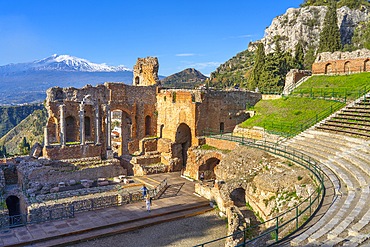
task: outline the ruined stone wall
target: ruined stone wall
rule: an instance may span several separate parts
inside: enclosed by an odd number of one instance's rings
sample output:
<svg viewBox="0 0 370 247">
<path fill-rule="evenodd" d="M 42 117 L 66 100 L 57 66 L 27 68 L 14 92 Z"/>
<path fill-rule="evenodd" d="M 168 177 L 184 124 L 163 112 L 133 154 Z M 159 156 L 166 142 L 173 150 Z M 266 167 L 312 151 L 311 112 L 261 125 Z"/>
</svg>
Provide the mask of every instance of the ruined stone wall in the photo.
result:
<svg viewBox="0 0 370 247">
<path fill-rule="evenodd" d="M 158 59 L 155 57 L 148 57 L 144 58 L 138 58 L 133 71 L 133 85 L 136 86 L 148 86 L 155 85 L 159 84 L 158 72 L 159 66 Z"/>
<path fill-rule="evenodd" d="M 261 94 L 243 91 L 219 91 L 181 90 L 161 90 L 157 96 L 158 124 L 158 133 L 160 133 L 162 127 L 162 137 L 175 141 L 175 132 L 177 128 L 181 123 L 185 123 L 190 127 L 192 136 L 192 143 L 197 146 L 195 136 L 202 136 L 206 130 L 220 131 L 222 124 L 224 132 L 231 132 L 236 125 L 246 120 L 249 116 L 245 111 L 248 106 L 255 105 L 261 98 Z"/>
<path fill-rule="evenodd" d="M 46 107 L 50 116 L 47 125 L 47 135 L 49 142 L 49 147 L 45 149 L 45 157 L 52 159 L 61 159 L 82 157 L 91 157 L 100 156 L 104 158 L 108 155 L 106 150 L 110 148 L 108 138 L 111 133 L 108 129 L 108 119 L 112 111 L 117 110 L 122 111 L 122 130 L 123 134 L 122 143 L 122 154 L 133 153 L 139 150 L 139 140 L 147 136 L 156 136 L 156 87 L 135 87 L 119 83 L 108 83 L 94 87 L 88 85 L 81 89 L 71 88 L 52 88 L 47 91 L 47 96 Z M 61 133 L 62 129 L 61 114 L 63 108 L 65 128 L 65 133 L 66 147 L 60 148 L 62 140 Z M 81 109 L 83 109 L 84 122 L 85 144 L 81 144 Z M 69 146 L 77 143 L 84 145 L 93 144 L 97 147 L 89 147 L 79 148 Z"/>
<path fill-rule="evenodd" d="M 354 73 L 370 71 L 370 50 L 365 49 L 361 49 L 351 52 L 342 52 L 338 51 L 333 53 L 327 52 L 319 53 L 312 67 L 312 74 L 333 74 Z"/>
<path fill-rule="evenodd" d="M 222 131 L 225 132 L 232 132 L 235 126 L 249 118 L 249 114 L 245 113 L 246 107 L 255 105 L 261 98 L 261 94 L 245 91 L 213 91 L 211 90 L 204 94 L 202 101 L 199 107 L 198 114 L 197 130 L 196 135 L 203 135 L 203 130 L 210 130 L 218 132 Z"/>
<path fill-rule="evenodd" d="M 60 146 L 62 145 L 48 146 L 43 148 L 43 157 L 50 159 L 56 160 L 67 159 L 74 159 L 88 157 L 99 157 L 100 159 L 102 152 L 102 146 L 100 145 L 89 144 L 87 145 L 76 145 Z"/>
<path fill-rule="evenodd" d="M 287 74 L 286 76 L 284 88 L 283 92 L 285 93 L 289 93 L 289 89 L 294 87 L 299 80 L 306 76 L 311 76 L 312 74 L 312 72 L 308 70 L 291 69 Z"/>
</svg>

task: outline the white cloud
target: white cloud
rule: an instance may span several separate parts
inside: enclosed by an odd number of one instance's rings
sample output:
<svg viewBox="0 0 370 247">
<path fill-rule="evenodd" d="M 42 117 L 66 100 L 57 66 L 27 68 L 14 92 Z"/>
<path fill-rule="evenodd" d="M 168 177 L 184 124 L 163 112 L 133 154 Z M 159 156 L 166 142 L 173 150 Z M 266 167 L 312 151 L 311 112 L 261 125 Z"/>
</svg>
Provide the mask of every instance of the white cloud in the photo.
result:
<svg viewBox="0 0 370 247">
<path fill-rule="evenodd" d="M 224 38 L 225 39 L 237 39 L 250 38 L 254 37 L 257 35 L 249 34 L 244 34 L 246 35 L 231 36 Z"/>
<path fill-rule="evenodd" d="M 189 64 L 189 67 L 193 67 L 198 69 L 202 69 L 212 67 L 217 67 L 222 63 L 218 62 L 199 62 L 201 63 L 197 63 Z"/>
<path fill-rule="evenodd" d="M 195 54 L 193 53 L 179 53 L 181 54 L 177 54 L 174 56 L 181 57 L 186 57 L 195 56 Z"/>
</svg>

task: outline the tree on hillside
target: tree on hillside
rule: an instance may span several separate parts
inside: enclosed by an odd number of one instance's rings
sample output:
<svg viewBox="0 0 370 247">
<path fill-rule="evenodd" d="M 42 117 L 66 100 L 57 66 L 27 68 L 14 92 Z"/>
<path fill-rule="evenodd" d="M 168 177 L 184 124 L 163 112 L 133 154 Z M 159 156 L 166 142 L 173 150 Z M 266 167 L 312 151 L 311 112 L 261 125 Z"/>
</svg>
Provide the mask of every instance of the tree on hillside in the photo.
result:
<svg viewBox="0 0 370 247">
<path fill-rule="evenodd" d="M 19 143 L 19 148 L 20 154 L 24 155 L 29 154 L 30 149 L 30 145 L 27 141 L 26 137 L 23 137 L 23 138 L 20 144 Z"/>
<path fill-rule="evenodd" d="M 292 65 L 296 68 L 300 69 L 304 69 L 304 53 L 302 41 L 299 41 L 296 46 L 295 49 L 294 60 L 294 64 Z"/>
<path fill-rule="evenodd" d="M 287 52 L 282 51 L 279 40 L 278 36 L 275 41 L 275 52 L 267 55 L 265 59 L 265 63 L 257 85 L 261 91 L 280 92 L 284 85 L 286 75 L 288 71 L 292 68 L 293 60 L 291 54 Z"/>
<path fill-rule="evenodd" d="M 316 54 L 315 50 L 316 50 L 314 46 L 310 45 L 309 47 L 308 45 L 308 49 L 304 58 L 304 68 L 310 70 L 312 69 L 312 65 L 314 62 L 316 58 Z"/>
<path fill-rule="evenodd" d="M 320 34 L 319 48 L 319 52 L 332 52 L 337 51 L 341 49 L 340 30 L 339 30 L 337 21 L 336 2 L 333 0 L 331 0 L 331 4 L 329 6 L 325 16 L 323 27 Z"/>
<path fill-rule="evenodd" d="M 266 55 L 265 54 L 264 45 L 261 43 L 259 43 L 257 47 L 255 58 L 255 62 L 253 67 L 252 70 L 250 79 L 248 81 L 248 89 L 253 90 L 256 88 L 258 83 L 260 79 L 260 77 L 264 69 Z"/>
<path fill-rule="evenodd" d="M 7 153 L 6 148 L 3 144 L 1 147 L 0 145 L 0 158 L 6 157 Z"/>
<path fill-rule="evenodd" d="M 370 21 L 365 23 L 360 23 L 358 27 L 356 27 L 352 40 L 351 45 L 355 48 L 353 49 L 358 49 L 365 48 L 370 49 Z"/>
</svg>

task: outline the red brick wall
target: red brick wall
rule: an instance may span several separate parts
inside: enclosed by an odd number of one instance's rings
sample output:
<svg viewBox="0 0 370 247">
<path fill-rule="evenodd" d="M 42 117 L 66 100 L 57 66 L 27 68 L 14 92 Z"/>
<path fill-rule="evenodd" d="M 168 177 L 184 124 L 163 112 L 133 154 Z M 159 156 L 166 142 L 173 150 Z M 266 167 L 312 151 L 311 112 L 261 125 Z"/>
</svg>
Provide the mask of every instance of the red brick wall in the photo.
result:
<svg viewBox="0 0 370 247">
<path fill-rule="evenodd" d="M 324 62 L 317 62 L 312 65 L 312 73 L 315 74 L 334 74 L 355 73 L 367 71 L 370 71 L 370 63 L 369 58 L 357 58 L 359 59 L 337 60 L 331 60 Z"/>
</svg>

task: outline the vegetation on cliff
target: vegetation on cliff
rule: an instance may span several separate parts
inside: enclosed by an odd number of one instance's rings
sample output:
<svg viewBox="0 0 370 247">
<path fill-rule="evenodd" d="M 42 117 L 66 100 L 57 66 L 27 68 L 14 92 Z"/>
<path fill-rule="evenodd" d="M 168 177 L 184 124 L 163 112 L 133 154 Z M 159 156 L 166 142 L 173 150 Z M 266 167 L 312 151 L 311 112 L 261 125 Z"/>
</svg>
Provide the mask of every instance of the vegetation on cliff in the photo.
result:
<svg viewBox="0 0 370 247">
<path fill-rule="evenodd" d="M 318 52 L 330 51 L 330 52 L 343 50 L 350 51 L 360 48 L 370 48 L 370 22 L 364 21 L 369 19 L 367 15 L 370 5 L 367 1 L 342 0 L 338 1 L 316 0 L 307 0 L 301 5 L 307 8 L 293 9 L 289 9 L 284 15 L 276 17 L 273 21 L 270 27 L 266 28 L 266 35 L 261 41 L 250 44 L 250 49 L 239 53 L 218 68 L 211 75 L 210 85 L 219 88 L 225 88 L 234 86 L 238 86 L 246 88 L 250 90 L 258 90 L 264 92 L 281 92 L 284 84 L 286 74 L 291 68 L 306 69 L 310 70 Z M 348 6 L 350 8 L 345 7 L 338 11 L 338 7 Z M 323 6 L 321 7 L 309 7 L 311 6 Z M 342 21 L 339 26 L 338 21 Z M 356 28 L 357 23 L 361 23 Z"/>
<path fill-rule="evenodd" d="M 369 1 L 365 0 L 337 0 L 333 1 L 323 0 L 305 0 L 304 3 L 301 4 L 302 7 L 311 6 L 328 6 L 333 2 L 337 3 L 338 7 L 346 6 L 352 9 L 358 9 L 362 7 L 360 6 L 365 6 L 370 7 L 370 5 Z"/>
<path fill-rule="evenodd" d="M 320 41 L 319 45 L 318 52 L 334 52 L 340 50 L 341 48 L 340 29 L 339 31 L 338 25 L 336 7 L 336 3 L 332 2 L 329 6 L 325 16 L 324 25 L 320 34 Z"/>
<path fill-rule="evenodd" d="M 31 147 L 37 142 L 41 144 L 43 141 L 43 129 L 46 124 L 47 120 L 47 112 L 45 108 L 40 109 L 42 110 L 37 110 L 28 116 L 15 127 L 0 139 L 0 147 L 5 146 L 7 154 L 15 155 L 16 154 L 24 154 L 28 153 L 30 147 Z"/>
<path fill-rule="evenodd" d="M 0 107 L 0 138 L 6 134 L 7 132 L 13 128 L 29 115 L 36 110 L 42 109 L 45 107 L 41 104 L 31 104 L 33 105 L 12 106 L 4 106 Z"/>
</svg>

